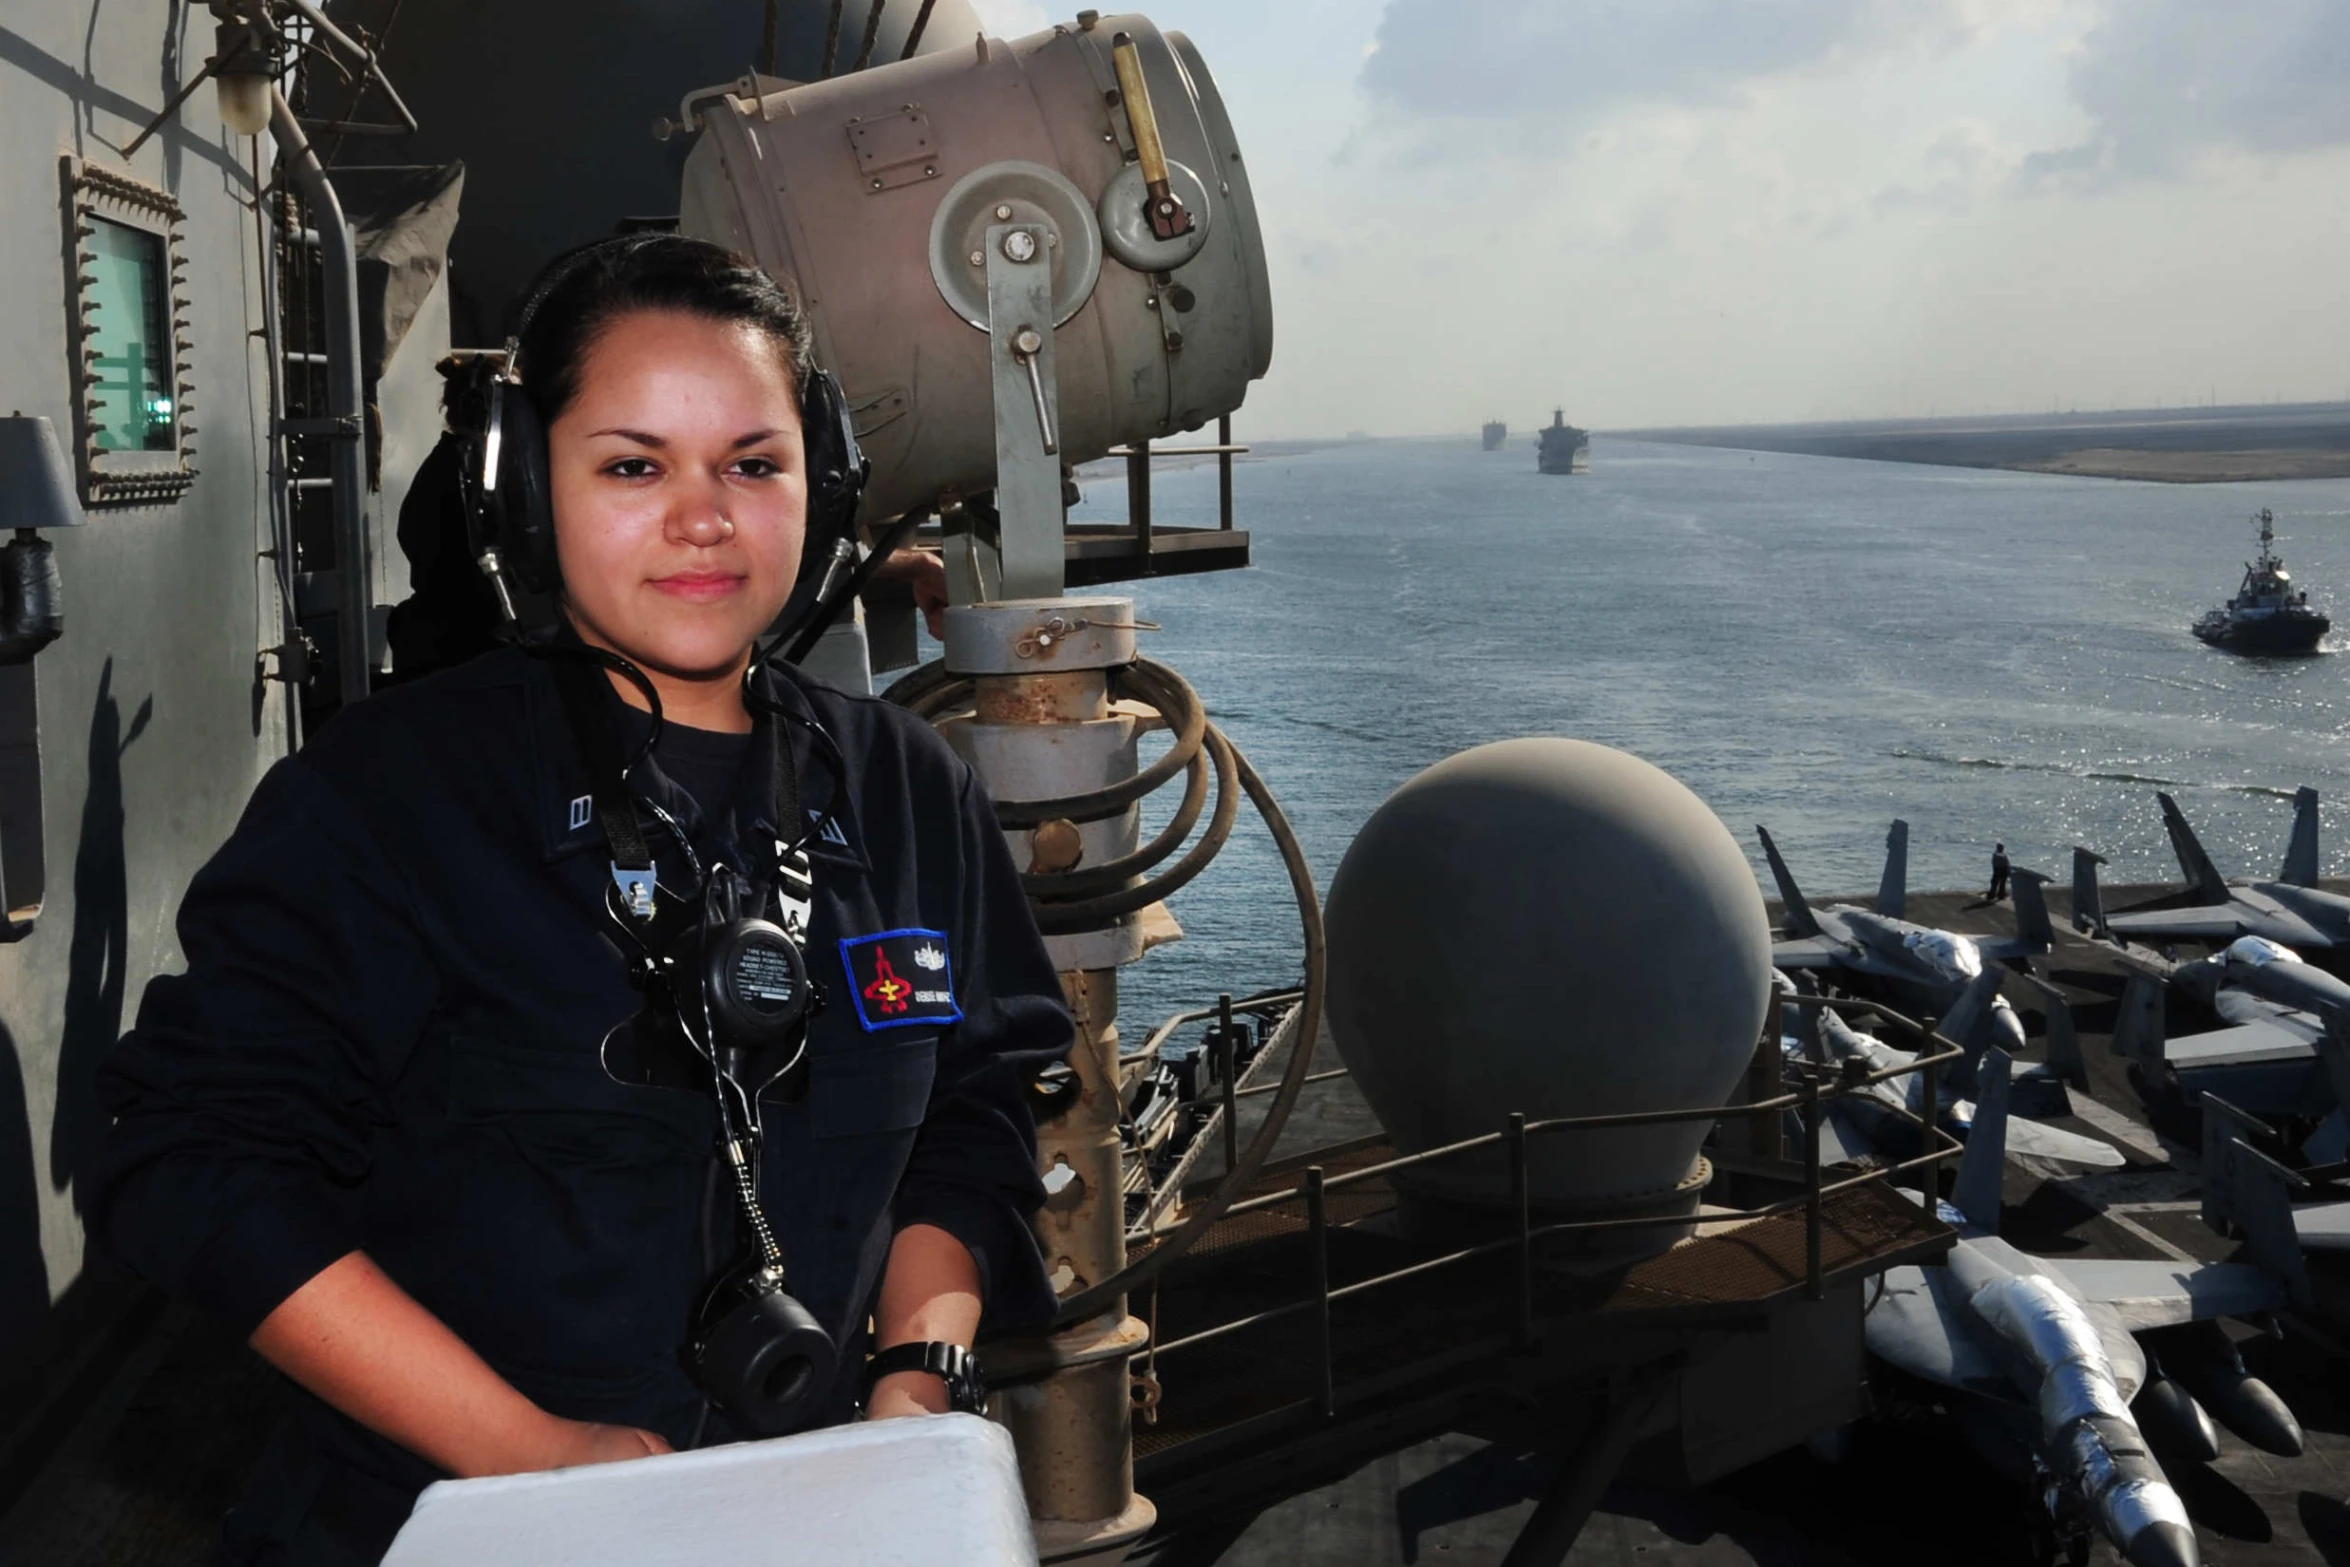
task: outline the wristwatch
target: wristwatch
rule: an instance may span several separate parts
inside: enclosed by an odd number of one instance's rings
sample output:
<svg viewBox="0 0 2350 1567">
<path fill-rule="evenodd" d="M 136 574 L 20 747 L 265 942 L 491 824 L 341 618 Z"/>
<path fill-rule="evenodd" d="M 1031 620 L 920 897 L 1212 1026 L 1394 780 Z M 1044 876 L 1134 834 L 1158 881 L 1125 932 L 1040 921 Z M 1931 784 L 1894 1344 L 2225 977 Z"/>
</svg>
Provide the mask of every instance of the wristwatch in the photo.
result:
<svg viewBox="0 0 2350 1567">
<path fill-rule="evenodd" d="M 962 1345 L 941 1341 L 922 1341 L 897 1344 L 874 1354 L 865 1367 L 860 1405 L 869 1405 L 873 1388 L 881 1378 L 903 1371 L 922 1371 L 939 1377 L 945 1384 L 953 1412 L 983 1414 L 986 1391 L 979 1362 L 973 1352 Z"/>
</svg>

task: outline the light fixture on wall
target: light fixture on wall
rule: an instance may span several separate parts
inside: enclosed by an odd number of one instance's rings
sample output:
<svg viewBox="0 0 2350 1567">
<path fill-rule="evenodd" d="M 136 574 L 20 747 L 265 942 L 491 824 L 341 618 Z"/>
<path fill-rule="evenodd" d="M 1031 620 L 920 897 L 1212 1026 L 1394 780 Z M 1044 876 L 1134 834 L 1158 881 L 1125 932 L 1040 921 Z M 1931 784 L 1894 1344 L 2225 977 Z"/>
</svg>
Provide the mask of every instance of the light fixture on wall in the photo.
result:
<svg viewBox="0 0 2350 1567">
<path fill-rule="evenodd" d="M 84 515 L 75 492 L 74 477 L 49 418 L 14 413 L 0 420 L 0 530 L 12 535 L 0 551 L 0 942 L 14 942 L 29 934 L 45 898 L 45 832 L 35 656 L 63 632 L 59 571 L 45 530 L 83 525 Z"/>
<path fill-rule="evenodd" d="M 267 128 L 271 114 L 269 53 L 259 28 L 225 14 L 217 29 L 214 74 L 217 103 L 224 127 L 236 136 L 256 136 Z"/>
<path fill-rule="evenodd" d="M 0 420 L 0 528 L 13 532 L 12 540 L 0 548 L 0 664 L 25 663 L 62 633 L 63 619 L 59 577 L 51 544 L 39 536 L 40 530 L 82 525 L 84 516 L 75 494 L 73 478 L 49 418 L 14 413 Z"/>
</svg>

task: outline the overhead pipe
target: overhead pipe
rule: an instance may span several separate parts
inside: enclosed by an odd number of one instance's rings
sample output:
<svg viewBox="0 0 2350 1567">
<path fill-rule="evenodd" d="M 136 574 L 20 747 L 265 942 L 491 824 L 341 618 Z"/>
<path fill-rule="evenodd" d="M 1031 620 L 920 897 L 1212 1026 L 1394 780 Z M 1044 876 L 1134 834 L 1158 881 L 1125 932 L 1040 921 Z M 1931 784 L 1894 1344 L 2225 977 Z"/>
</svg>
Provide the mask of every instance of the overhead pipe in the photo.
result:
<svg viewBox="0 0 2350 1567">
<path fill-rule="evenodd" d="M 416 132 L 419 123 L 393 85 L 374 50 L 338 27 L 312 0 L 281 0 L 287 7 L 301 16 L 331 45 L 356 58 L 367 77 L 375 83 L 398 119 L 398 126 L 369 126 L 364 128 L 374 133 L 402 135 Z M 348 134 L 359 127 L 343 124 L 334 127 L 336 134 Z"/>
<path fill-rule="evenodd" d="M 339 198 L 281 89 L 271 87 L 271 129 L 286 171 L 311 207 L 327 283 L 324 292 L 328 398 L 332 447 L 331 465 L 338 602 L 336 639 L 340 702 L 347 707 L 365 698 L 370 691 L 372 594 L 372 553 L 365 512 L 365 454 L 356 252 Z"/>
</svg>

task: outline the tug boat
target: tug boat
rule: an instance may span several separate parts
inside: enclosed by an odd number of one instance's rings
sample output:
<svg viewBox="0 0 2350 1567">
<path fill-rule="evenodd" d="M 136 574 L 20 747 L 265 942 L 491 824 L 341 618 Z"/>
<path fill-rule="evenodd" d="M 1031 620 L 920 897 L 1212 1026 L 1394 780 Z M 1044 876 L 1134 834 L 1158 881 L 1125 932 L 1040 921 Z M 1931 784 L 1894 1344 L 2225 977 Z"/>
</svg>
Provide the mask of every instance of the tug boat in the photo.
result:
<svg viewBox="0 0 2350 1567">
<path fill-rule="evenodd" d="M 2198 618 L 2190 629 L 2202 641 L 2228 651 L 2251 654 L 2308 654 L 2316 651 L 2321 638 L 2330 628 L 2330 617 L 2309 605 L 2306 589 L 2297 589 L 2274 548 L 2273 513 L 2265 506 L 2254 516 L 2259 528 L 2260 554 L 2246 567 L 2241 585 L 2227 604 Z"/>
</svg>

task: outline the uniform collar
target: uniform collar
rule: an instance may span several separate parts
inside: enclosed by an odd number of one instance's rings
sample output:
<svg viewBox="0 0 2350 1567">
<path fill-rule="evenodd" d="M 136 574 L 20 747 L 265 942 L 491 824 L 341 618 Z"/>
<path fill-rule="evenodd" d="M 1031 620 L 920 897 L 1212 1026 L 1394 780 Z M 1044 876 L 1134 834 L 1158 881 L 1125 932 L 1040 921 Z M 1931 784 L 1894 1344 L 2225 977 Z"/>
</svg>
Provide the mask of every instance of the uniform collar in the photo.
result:
<svg viewBox="0 0 2350 1567">
<path fill-rule="evenodd" d="M 810 741 L 805 726 L 821 721 L 789 667 L 772 660 L 754 669 L 753 733 L 740 800 L 750 830 L 769 842 L 784 836 L 775 821 L 776 787 L 772 705 L 802 721 L 784 723 L 798 769 L 802 807 L 814 827 L 829 806 L 833 818 L 808 849 L 816 860 L 860 871 L 867 869 L 848 782 L 835 776 L 833 759 Z M 538 822 L 543 860 L 552 862 L 605 844 L 595 817 L 589 771 L 570 734 L 557 688 L 544 658 L 523 656 L 523 680 L 533 761 L 532 811 Z M 699 811 L 689 795 L 659 770 L 658 752 L 639 764 L 631 783 L 691 831 L 700 825 Z"/>
</svg>

